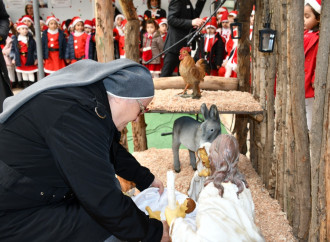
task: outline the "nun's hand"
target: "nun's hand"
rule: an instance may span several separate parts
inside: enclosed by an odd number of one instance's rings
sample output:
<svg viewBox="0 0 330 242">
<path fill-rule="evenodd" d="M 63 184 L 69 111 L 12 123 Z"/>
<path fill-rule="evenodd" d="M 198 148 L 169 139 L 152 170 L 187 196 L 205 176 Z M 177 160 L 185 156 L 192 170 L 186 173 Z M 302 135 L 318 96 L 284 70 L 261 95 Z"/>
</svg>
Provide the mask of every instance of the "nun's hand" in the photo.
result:
<svg viewBox="0 0 330 242">
<path fill-rule="evenodd" d="M 164 186 L 162 182 L 163 181 L 161 181 L 157 178 L 155 177 L 154 181 L 152 182 L 151 187 L 154 187 L 159 188 L 159 193 L 161 196 L 164 190 Z"/>
</svg>

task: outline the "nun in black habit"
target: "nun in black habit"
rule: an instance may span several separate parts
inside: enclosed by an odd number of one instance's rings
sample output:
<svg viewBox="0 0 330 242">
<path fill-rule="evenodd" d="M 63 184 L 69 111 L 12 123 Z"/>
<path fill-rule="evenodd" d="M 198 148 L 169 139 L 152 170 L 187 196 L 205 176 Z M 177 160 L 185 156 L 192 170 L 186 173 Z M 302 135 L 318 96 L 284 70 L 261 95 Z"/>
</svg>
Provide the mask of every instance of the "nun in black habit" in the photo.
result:
<svg viewBox="0 0 330 242">
<path fill-rule="evenodd" d="M 154 88 L 150 72 L 144 67 L 125 58 L 107 63 L 100 63 L 90 60 L 83 60 L 58 71 L 22 91 L 16 95 L 5 100 L 4 110 L 0 117 L 0 241 L 69 241 L 90 242 L 103 241 L 112 236 L 128 241 L 169 241 L 167 223 L 150 218 L 137 208 L 133 201 L 122 193 L 115 174 L 134 182 L 139 190 L 143 190 L 151 186 L 159 188 L 160 193 L 164 192 L 163 184 L 146 168 L 141 166 L 129 152 L 119 144 L 120 131 L 130 121 L 136 120 L 153 98 Z"/>
</svg>

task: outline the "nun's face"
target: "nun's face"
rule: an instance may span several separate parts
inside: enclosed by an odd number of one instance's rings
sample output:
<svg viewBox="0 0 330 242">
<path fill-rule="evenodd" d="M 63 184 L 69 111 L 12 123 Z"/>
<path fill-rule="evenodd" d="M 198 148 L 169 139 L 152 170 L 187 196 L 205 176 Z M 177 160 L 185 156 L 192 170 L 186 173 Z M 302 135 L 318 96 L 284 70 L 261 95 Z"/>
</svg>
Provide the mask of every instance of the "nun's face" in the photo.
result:
<svg viewBox="0 0 330 242">
<path fill-rule="evenodd" d="M 139 118 L 142 113 L 146 111 L 147 105 L 151 102 L 152 98 L 146 99 L 139 99 L 139 102 L 135 99 L 130 99 L 132 100 L 113 97 L 108 97 L 113 121 L 118 131 L 122 131 L 127 125 L 129 122 L 133 121 L 137 122 Z"/>
</svg>

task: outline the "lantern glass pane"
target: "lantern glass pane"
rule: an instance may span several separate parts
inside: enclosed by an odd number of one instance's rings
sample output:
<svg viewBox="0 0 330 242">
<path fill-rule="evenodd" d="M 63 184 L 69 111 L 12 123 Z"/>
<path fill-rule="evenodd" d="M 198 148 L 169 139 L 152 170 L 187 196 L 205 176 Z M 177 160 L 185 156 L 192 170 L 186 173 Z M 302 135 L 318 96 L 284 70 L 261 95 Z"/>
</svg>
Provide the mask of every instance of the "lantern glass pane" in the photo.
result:
<svg viewBox="0 0 330 242">
<path fill-rule="evenodd" d="M 262 51 L 271 51 L 273 50 L 274 40 L 275 36 L 274 33 L 264 33 L 266 32 L 262 33 Z"/>
</svg>

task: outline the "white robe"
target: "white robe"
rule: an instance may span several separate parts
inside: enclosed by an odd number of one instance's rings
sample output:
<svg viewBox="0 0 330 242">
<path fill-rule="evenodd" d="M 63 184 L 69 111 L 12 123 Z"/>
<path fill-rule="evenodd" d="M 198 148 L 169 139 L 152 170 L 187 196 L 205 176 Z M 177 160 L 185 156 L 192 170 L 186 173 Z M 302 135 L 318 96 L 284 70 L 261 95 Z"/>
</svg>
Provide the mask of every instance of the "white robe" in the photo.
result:
<svg viewBox="0 0 330 242">
<path fill-rule="evenodd" d="M 182 218 L 178 218 L 173 221 L 170 228 L 170 234 L 173 242 L 177 241 L 182 242 L 188 241 L 191 242 L 207 241 L 211 242 L 218 241 L 265 241 L 254 222 L 254 206 L 250 190 L 245 188 L 238 198 L 237 195 L 238 187 L 231 183 L 223 183 L 224 191 L 223 197 L 220 196 L 217 189 L 212 182 L 204 188 L 200 194 L 198 202 L 198 209 L 195 222 L 197 227 L 193 226 Z"/>
</svg>

